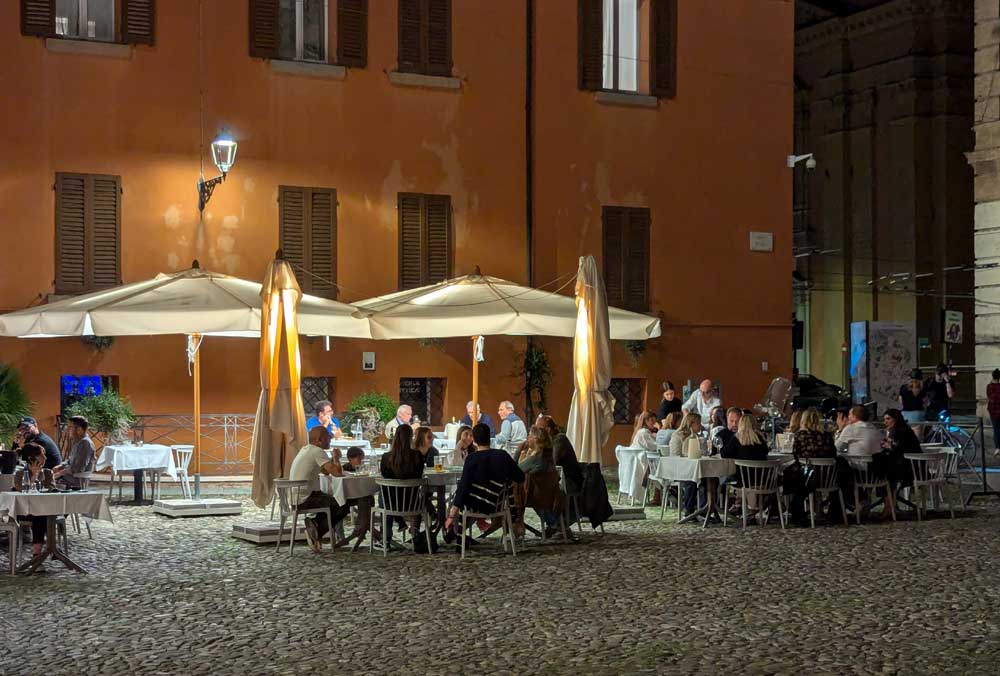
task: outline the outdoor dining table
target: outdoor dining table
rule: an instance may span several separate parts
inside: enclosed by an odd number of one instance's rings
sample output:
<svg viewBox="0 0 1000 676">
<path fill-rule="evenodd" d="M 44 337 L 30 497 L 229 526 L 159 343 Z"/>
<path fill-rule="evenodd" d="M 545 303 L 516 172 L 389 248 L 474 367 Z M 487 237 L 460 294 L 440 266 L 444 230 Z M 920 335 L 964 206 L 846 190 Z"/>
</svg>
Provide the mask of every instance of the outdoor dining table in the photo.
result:
<svg viewBox="0 0 1000 676">
<path fill-rule="evenodd" d="M 704 515 L 703 527 L 707 526 L 708 521 L 713 515 L 718 516 L 716 500 L 716 485 L 719 479 L 735 474 L 736 468 L 734 460 L 713 456 L 698 458 L 691 458 L 676 456 L 665 456 L 660 458 L 657 469 L 657 478 L 665 482 L 676 481 L 697 483 L 704 479 L 708 480 L 706 505 L 686 517 L 679 519 L 679 523 L 687 522 Z M 682 501 L 679 494 L 678 505 Z"/>
<path fill-rule="evenodd" d="M 111 515 L 107 500 L 103 493 L 92 491 L 83 491 L 28 493 L 7 491 L 0 493 L 0 512 L 6 512 L 12 518 L 24 516 L 47 517 L 46 546 L 40 554 L 18 568 L 19 572 L 33 573 L 46 559 L 51 558 L 62 562 L 67 568 L 83 573 L 88 572 L 71 559 L 58 545 L 56 522 L 58 516 L 70 514 L 78 514 L 101 520 L 112 521 Z"/>
</svg>

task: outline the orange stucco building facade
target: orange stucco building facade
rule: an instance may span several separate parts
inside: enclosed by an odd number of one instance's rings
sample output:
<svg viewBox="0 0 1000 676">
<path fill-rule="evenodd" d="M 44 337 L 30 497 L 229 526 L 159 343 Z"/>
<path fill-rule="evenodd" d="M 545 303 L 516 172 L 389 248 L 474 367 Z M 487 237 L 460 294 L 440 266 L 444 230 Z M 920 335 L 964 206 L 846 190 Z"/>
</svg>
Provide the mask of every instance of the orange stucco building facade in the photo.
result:
<svg viewBox="0 0 1000 676">
<path fill-rule="evenodd" d="M 0 271 L 0 309 L 8 311 L 41 302 L 54 292 L 54 177 L 57 171 L 121 176 L 121 276 L 126 283 L 185 268 L 196 258 L 204 268 L 258 280 L 278 245 L 278 185 L 314 186 L 337 189 L 337 280 L 345 303 L 396 290 L 398 282 L 398 192 L 450 194 L 453 213 L 453 274 L 475 270 L 522 283 L 529 282 L 526 216 L 526 1 L 461 0 L 452 3 L 452 56 L 457 89 L 392 82 L 397 46 L 397 2 L 369 2 L 367 67 L 347 69 L 343 76 L 287 71 L 248 55 L 247 0 L 172 0 L 156 3 L 155 43 L 94 54 L 19 32 L 19 2 L 0 2 L 0 80 L 6 104 L 0 109 L 0 211 L 5 252 Z M 602 205 L 648 207 L 651 213 L 649 311 L 662 317 L 663 331 L 634 366 L 620 344 L 614 347 L 614 376 L 646 379 L 645 402 L 655 408 L 662 379 L 718 378 L 727 404 L 755 403 L 771 378 L 791 369 L 791 173 L 784 164 L 792 143 L 793 3 L 746 0 L 678 0 L 675 97 L 648 107 L 601 100 L 577 87 L 577 3 L 573 0 L 542 0 L 534 3 L 533 283 L 541 285 L 574 272 L 580 254 L 602 259 Z M 183 337 L 119 338 L 108 351 L 97 353 L 77 339 L 0 340 L 0 359 L 18 366 L 46 428 L 58 412 L 61 374 L 114 374 L 140 414 L 190 412 L 191 394 Z M 364 390 L 398 393 L 400 377 L 446 377 L 445 417 L 462 415 L 471 390 L 470 341 L 456 338 L 435 346 L 333 339 L 328 352 L 321 339 L 303 342 L 303 374 L 336 377 L 336 409 Z M 259 392 L 255 340 L 206 339 L 202 351 L 204 412 L 253 412 Z M 492 413 L 502 398 L 523 402 L 513 364 L 525 338 L 489 338 L 480 382 L 483 410 Z M 199 224 L 196 185 L 202 160 L 206 175 L 215 175 L 206 146 L 220 128 L 228 128 L 240 143 L 236 165 L 209 203 Z M 564 422 L 572 393 L 570 340 L 541 339 L 554 369 L 548 408 Z M 773 232 L 773 252 L 751 252 L 750 232 Z M 377 370 L 362 371 L 361 351 L 376 351 Z M 618 426 L 611 441 L 627 441 L 630 428 Z"/>
</svg>

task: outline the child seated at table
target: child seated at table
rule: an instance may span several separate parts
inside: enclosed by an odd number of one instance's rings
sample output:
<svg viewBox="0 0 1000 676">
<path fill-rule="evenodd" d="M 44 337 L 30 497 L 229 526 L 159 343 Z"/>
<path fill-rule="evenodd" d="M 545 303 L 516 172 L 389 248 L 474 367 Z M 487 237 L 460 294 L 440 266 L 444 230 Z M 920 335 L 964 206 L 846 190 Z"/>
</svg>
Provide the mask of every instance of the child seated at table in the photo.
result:
<svg viewBox="0 0 1000 676">
<path fill-rule="evenodd" d="M 351 446 L 347 452 L 347 462 L 342 465 L 343 471 L 352 473 L 360 471 L 361 468 L 364 463 L 365 454 L 362 448 L 355 446 Z"/>
</svg>

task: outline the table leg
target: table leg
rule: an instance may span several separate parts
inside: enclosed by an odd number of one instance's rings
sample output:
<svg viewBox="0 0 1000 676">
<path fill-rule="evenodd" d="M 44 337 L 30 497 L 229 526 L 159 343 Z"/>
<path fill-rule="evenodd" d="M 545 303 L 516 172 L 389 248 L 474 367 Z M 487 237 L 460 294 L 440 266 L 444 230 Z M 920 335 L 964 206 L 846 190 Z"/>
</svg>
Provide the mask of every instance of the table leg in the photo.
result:
<svg viewBox="0 0 1000 676">
<path fill-rule="evenodd" d="M 441 528 L 446 520 L 447 505 L 446 504 L 446 488 L 443 484 L 436 487 L 438 503 L 437 507 L 438 527 Z"/>
<path fill-rule="evenodd" d="M 714 477 L 710 477 L 706 479 L 706 499 L 705 516 L 703 524 L 703 528 L 707 527 L 709 521 L 713 515 L 718 519 L 716 500 L 716 496 L 718 484 L 718 478 Z"/>
<path fill-rule="evenodd" d="M 144 499 L 144 470 L 133 470 L 134 494 L 134 501 L 137 503 L 141 503 Z"/>
</svg>

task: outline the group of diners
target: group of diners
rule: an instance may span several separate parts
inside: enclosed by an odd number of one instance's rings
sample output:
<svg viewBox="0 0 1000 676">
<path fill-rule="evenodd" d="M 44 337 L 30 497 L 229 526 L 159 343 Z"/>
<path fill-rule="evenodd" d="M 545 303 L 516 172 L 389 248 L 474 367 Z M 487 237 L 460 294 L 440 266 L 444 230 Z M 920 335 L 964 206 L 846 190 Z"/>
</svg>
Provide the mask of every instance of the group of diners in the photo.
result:
<svg viewBox="0 0 1000 676">
<path fill-rule="evenodd" d="M 446 543 L 453 541 L 460 529 L 454 521 L 463 508 L 473 512 L 487 512 L 495 508 L 495 494 L 484 494 L 482 486 L 507 486 L 516 491 L 516 487 L 530 484 L 532 476 L 562 471 L 567 492 L 580 492 L 583 482 L 583 473 L 572 444 L 550 416 L 540 414 L 529 431 L 515 414 L 513 404 L 507 400 L 498 407 L 503 426 L 495 439 L 490 427 L 486 422 L 458 427 L 452 458 L 463 466 L 444 524 L 427 524 L 443 530 Z M 309 482 L 307 497 L 300 503 L 299 508 L 331 508 L 334 524 L 327 523 L 326 513 L 307 516 L 304 523 L 307 540 L 313 551 L 319 551 L 322 536 L 350 513 L 351 506 L 357 507 L 358 517 L 354 530 L 346 541 L 370 531 L 370 538 L 391 540 L 393 527 L 398 526 L 414 533 L 421 527 L 418 519 L 410 523 L 389 522 L 387 534 L 371 527 L 372 496 L 349 500 L 343 505 L 321 490 L 320 475 L 340 476 L 360 470 L 364 463 L 364 451 L 358 446 L 347 450 L 348 462 L 341 464 L 338 449 L 329 447 L 340 424 L 332 415 L 330 402 L 319 402 L 316 414 L 309 422 L 309 443 L 298 452 L 289 471 L 289 479 Z M 378 459 L 381 478 L 400 480 L 421 479 L 427 468 L 433 467 L 438 453 L 431 428 L 414 424 L 410 407 L 400 405 L 392 427 L 390 448 Z M 537 509 L 549 535 L 556 530 L 559 515 L 553 507 Z M 515 510 L 515 534 L 523 533 L 523 510 Z M 561 502 L 550 495 L 530 504 L 557 505 Z M 486 521 L 477 521 L 476 526 L 484 533 L 492 527 Z"/>
<path fill-rule="evenodd" d="M 904 455 L 921 452 L 920 441 L 901 411 L 892 407 L 883 414 L 884 432 L 871 422 L 869 409 L 862 405 L 836 410 L 834 430 L 815 407 L 792 413 L 786 432 L 792 435 L 790 462 L 783 469 L 780 476 L 784 494 L 790 497 L 789 510 L 794 524 L 806 525 L 804 503 L 815 487 L 802 460 L 813 458 L 837 459 L 837 484 L 842 490 L 848 511 L 864 509 L 867 505 L 854 505 L 854 474 L 849 459 L 870 458 L 872 475 L 888 480 L 893 494 L 913 484 L 912 467 Z M 637 416 L 630 446 L 665 456 L 684 456 L 690 439 L 698 439 L 703 456 L 715 455 L 734 460 L 766 461 L 772 452 L 751 409 L 736 407 L 724 408 L 710 381 L 706 379 L 695 392 L 682 404 L 669 382 L 658 412 L 644 411 Z M 684 483 L 681 505 L 685 518 L 706 507 L 706 481 Z M 840 505 L 833 501 L 827 515 L 832 520 L 841 520 Z M 738 486 L 739 476 L 735 475 L 722 481 L 723 486 L 730 483 Z M 864 498 L 870 506 L 872 495 Z"/>
</svg>

